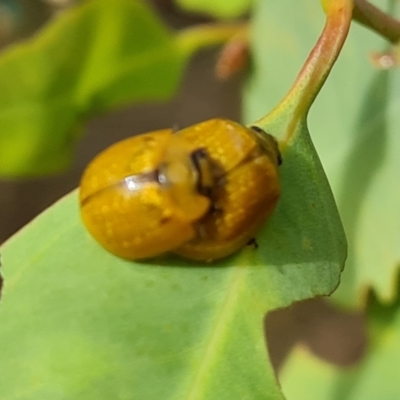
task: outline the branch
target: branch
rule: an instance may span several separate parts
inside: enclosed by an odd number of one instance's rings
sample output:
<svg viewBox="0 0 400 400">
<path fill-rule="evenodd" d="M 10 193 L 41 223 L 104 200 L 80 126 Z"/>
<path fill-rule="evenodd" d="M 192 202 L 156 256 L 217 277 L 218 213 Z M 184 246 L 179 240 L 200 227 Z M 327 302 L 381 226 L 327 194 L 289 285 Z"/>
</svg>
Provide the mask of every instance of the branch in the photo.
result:
<svg viewBox="0 0 400 400">
<path fill-rule="evenodd" d="M 366 0 L 354 0 L 353 17 L 354 20 L 378 33 L 392 43 L 397 43 L 400 39 L 400 22 L 388 14 L 382 11 L 370 3 Z"/>
</svg>

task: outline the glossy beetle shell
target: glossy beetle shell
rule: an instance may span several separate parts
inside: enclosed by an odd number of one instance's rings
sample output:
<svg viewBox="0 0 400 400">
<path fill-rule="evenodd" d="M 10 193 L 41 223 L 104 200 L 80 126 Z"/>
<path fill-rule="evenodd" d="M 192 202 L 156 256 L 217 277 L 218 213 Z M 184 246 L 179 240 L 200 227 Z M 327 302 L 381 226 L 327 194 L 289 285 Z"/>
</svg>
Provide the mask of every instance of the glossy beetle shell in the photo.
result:
<svg viewBox="0 0 400 400">
<path fill-rule="evenodd" d="M 221 258 L 231 254 L 246 245 L 262 226 L 275 207 L 280 191 L 280 184 L 278 172 L 278 160 L 280 156 L 276 143 L 272 137 L 264 134 L 261 136 L 256 132 L 231 121 L 214 119 L 183 130 L 179 132 L 197 146 L 206 148 L 211 159 L 217 160 L 223 173 L 215 187 L 212 199 L 214 211 L 205 216 L 197 225 L 197 229 L 200 234 L 177 249 L 175 253 L 189 258 L 201 260 L 211 260 Z"/>
<path fill-rule="evenodd" d="M 279 151 L 273 137 L 242 126 L 235 122 L 222 119 L 213 119 L 184 129 L 175 133 L 171 130 L 163 130 L 140 135 L 115 144 L 96 157 L 89 165 L 82 178 L 80 188 L 81 214 L 86 227 L 95 239 L 109 251 L 121 257 L 133 260 L 152 257 L 168 252 L 172 252 L 191 259 L 209 261 L 228 256 L 243 247 L 257 232 L 274 209 L 280 193 L 278 170 Z"/>
<path fill-rule="evenodd" d="M 131 259 L 152 257 L 172 249 L 196 235 L 193 223 L 205 214 L 210 206 L 210 200 L 196 191 L 190 184 L 191 177 L 183 177 L 184 185 L 175 184 L 170 187 L 162 186 L 153 175 L 165 159 L 174 155 L 170 155 L 171 145 L 177 159 L 183 154 L 182 170 L 190 175 L 192 166 L 185 165 L 187 155 L 192 149 L 186 149 L 184 140 L 179 140 L 178 145 L 183 144 L 183 148 L 178 147 L 172 130 L 165 130 L 134 137 L 115 144 L 96 157 L 87 168 L 81 180 L 80 191 L 81 215 L 87 228 L 94 238 L 108 250 L 121 257 Z"/>
</svg>

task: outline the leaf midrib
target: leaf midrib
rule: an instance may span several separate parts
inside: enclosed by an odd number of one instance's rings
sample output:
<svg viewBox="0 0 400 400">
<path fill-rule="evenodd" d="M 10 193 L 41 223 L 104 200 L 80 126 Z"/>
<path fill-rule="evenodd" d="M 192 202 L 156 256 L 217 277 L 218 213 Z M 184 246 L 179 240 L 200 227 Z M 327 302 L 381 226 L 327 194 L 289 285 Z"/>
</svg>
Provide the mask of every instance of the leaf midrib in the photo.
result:
<svg viewBox="0 0 400 400">
<path fill-rule="evenodd" d="M 237 295 L 239 291 L 239 287 L 244 281 L 247 274 L 247 268 L 238 266 L 240 267 L 234 267 L 232 276 L 228 282 L 228 290 L 225 299 L 222 303 L 219 312 L 217 313 L 216 322 L 206 343 L 208 343 L 200 349 L 205 354 L 202 358 L 198 369 L 193 378 L 186 397 L 189 400 L 203 399 L 203 393 L 206 389 L 207 385 L 203 384 L 207 379 L 209 374 L 213 371 L 212 365 L 216 354 L 216 350 L 220 347 L 222 341 L 225 337 L 225 333 L 229 327 L 229 320 L 238 301 Z"/>
</svg>

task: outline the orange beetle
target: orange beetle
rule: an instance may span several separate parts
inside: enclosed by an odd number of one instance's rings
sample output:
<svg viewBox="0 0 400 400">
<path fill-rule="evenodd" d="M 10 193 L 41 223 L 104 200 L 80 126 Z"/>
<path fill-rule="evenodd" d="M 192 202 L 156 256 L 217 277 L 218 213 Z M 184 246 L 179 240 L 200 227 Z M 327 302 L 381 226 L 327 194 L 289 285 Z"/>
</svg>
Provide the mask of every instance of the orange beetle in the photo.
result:
<svg viewBox="0 0 400 400">
<path fill-rule="evenodd" d="M 115 255 L 132 260 L 153 257 L 169 251 L 191 259 L 210 261 L 228 256 L 243 247 L 257 232 L 272 212 L 278 199 L 280 191 L 278 168 L 280 156 L 276 141 L 258 128 L 247 128 L 235 122 L 223 119 L 212 119 L 178 131 L 164 130 L 143 134 L 117 143 L 102 152 L 89 164 L 82 177 L 80 188 L 80 202 L 82 219 L 88 230 L 100 244 Z"/>
</svg>

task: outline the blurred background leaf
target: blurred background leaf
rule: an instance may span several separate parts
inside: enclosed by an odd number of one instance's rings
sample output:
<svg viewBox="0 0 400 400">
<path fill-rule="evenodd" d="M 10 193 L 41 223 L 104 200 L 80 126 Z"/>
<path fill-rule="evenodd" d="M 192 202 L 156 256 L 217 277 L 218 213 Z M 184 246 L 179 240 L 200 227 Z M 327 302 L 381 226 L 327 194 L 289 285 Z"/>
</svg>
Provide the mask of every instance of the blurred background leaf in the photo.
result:
<svg viewBox="0 0 400 400">
<path fill-rule="evenodd" d="M 184 9 L 188 10 L 188 11 L 204 13 L 211 15 L 218 18 L 234 18 L 240 16 L 249 10 L 254 0 L 232 0 L 228 1 L 224 0 L 176 0 L 176 3 Z"/>
<path fill-rule="evenodd" d="M 35 37 L 26 42 L 7 49 L 0 57 L 0 174 L 8 176 L 33 176 L 60 170 L 68 166 L 71 161 L 76 141 L 80 136 L 80 125 L 92 114 L 109 110 L 128 103 L 167 99 L 175 92 L 186 59 L 174 41 L 174 37 L 143 1 L 117 0 L 113 2 L 99 0 L 86 2 L 61 14 Z"/>
</svg>

